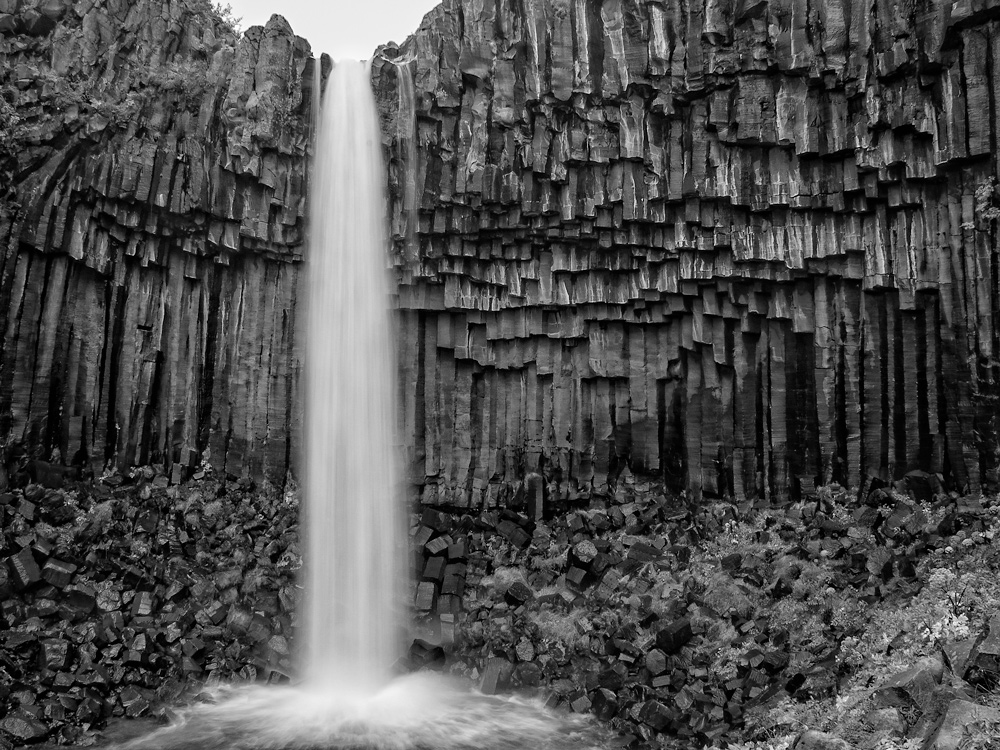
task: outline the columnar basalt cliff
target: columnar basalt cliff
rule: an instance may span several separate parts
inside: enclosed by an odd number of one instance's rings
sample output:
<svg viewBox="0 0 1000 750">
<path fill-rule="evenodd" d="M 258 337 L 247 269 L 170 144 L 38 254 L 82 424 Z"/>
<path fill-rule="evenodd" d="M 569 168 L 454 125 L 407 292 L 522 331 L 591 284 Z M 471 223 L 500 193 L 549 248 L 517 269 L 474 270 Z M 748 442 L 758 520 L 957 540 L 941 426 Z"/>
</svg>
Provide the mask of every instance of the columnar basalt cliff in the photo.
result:
<svg viewBox="0 0 1000 750">
<path fill-rule="evenodd" d="M 973 491 L 998 484 L 998 311 L 995 192 L 1000 4 L 989 2 L 656 2 L 641 0 L 445 0 L 403 46 L 383 49 L 372 74 L 384 115 L 398 287 L 404 435 L 413 485 L 426 502 L 471 507 L 509 502 L 519 489 L 546 480 L 549 501 L 602 491 L 626 469 L 704 494 L 779 497 L 834 480 L 850 486 L 923 468 Z M 0 440 L 20 440 L 41 459 L 57 448 L 65 463 L 194 465 L 205 449 L 228 472 L 283 478 L 294 453 L 299 356 L 294 343 L 296 281 L 303 241 L 311 80 L 308 46 L 279 17 L 237 39 L 196 0 L 95 1 L 0 0 L 0 166 L 11 189 L 0 212 Z"/>
<path fill-rule="evenodd" d="M 997 486 L 998 283 L 995 194 L 1000 50 L 1000 3 L 968 2 L 661 0 L 446 0 L 401 49 L 388 48 L 374 75 L 383 103 L 397 241 L 406 441 L 414 477 L 426 501 L 475 507 L 504 500 L 529 472 L 545 475 L 552 500 L 602 489 L 626 467 L 699 493 L 768 498 L 809 491 L 819 481 L 859 486 L 873 476 L 891 481 L 914 469 L 941 473 L 957 487 Z"/>
<path fill-rule="evenodd" d="M 197 464 L 207 448 L 216 467 L 284 480 L 294 428 L 298 355 L 294 349 L 295 288 L 303 238 L 312 68 L 309 47 L 279 16 L 237 38 L 205 0 L 87 0 L 73 4 L 55 0 L 2 0 L 0 10 L 0 168 L 5 171 L 0 224 L 0 440 L 23 442 L 30 454 L 46 460 L 56 448 L 64 461 L 94 468 L 152 463 L 181 467 Z"/>
</svg>

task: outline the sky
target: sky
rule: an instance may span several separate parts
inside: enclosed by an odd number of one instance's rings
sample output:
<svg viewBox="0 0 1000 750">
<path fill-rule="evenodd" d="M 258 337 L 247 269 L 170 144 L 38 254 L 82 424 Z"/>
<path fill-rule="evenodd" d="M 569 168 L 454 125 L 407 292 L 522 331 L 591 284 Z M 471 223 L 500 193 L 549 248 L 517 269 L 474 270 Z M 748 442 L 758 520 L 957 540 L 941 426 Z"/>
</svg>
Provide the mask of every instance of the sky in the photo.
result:
<svg viewBox="0 0 1000 750">
<path fill-rule="evenodd" d="M 244 30 L 255 25 L 264 25 L 273 13 L 285 16 L 295 33 L 309 41 L 314 53 L 325 52 L 335 59 L 368 59 L 379 45 L 391 41 L 401 43 L 417 29 L 423 16 L 438 4 L 439 0 L 222 0 L 221 5 L 231 4 L 234 17 L 243 17 L 240 26 Z"/>
</svg>

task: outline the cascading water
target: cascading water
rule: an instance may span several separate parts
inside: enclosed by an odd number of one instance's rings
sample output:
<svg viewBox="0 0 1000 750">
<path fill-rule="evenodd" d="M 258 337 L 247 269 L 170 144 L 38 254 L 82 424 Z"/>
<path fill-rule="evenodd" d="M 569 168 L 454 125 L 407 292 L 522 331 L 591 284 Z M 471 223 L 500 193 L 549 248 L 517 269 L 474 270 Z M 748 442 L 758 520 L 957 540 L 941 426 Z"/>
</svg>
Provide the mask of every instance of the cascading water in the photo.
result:
<svg viewBox="0 0 1000 750">
<path fill-rule="evenodd" d="M 383 181 L 378 122 L 366 64 L 342 62 L 333 69 L 322 110 L 311 202 L 312 229 L 307 266 L 309 321 L 307 343 L 305 510 L 301 521 L 306 539 L 304 645 L 301 655 L 302 683 L 292 686 L 229 685 L 210 690 L 211 701 L 181 710 L 174 724 L 126 745 L 131 750 L 454 750 L 596 750 L 607 747 L 607 737 L 585 717 L 553 714 L 537 699 L 485 696 L 441 675 L 423 673 L 388 679 L 397 652 L 398 604 L 403 582 L 402 498 L 398 495 L 394 432 L 395 416 L 391 328 L 388 309 Z"/>
<path fill-rule="evenodd" d="M 367 65 L 351 61 L 334 66 L 322 111 L 312 187 L 310 246 L 306 270 L 308 281 L 308 331 L 306 341 L 306 416 L 303 532 L 305 538 L 306 600 L 304 669 L 307 682 L 323 687 L 373 688 L 387 681 L 389 668 L 399 654 L 397 639 L 401 629 L 397 615 L 404 578 L 402 500 L 399 496 L 395 430 L 395 378 L 386 259 L 387 248 L 383 166 L 377 113 Z"/>
</svg>

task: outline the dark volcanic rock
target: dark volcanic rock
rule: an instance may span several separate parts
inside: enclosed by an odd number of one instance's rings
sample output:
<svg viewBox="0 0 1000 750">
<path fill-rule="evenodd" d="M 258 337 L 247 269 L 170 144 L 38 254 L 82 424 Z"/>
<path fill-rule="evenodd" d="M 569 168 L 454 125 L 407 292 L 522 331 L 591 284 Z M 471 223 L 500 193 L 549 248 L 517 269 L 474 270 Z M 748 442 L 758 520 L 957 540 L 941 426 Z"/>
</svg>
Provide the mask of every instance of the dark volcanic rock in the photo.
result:
<svg viewBox="0 0 1000 750">
<path fill-rule="evenodd" d="M 995 377 L 969 363 L 992 361 L 991 286 L 975 272 L 954 277 L 938 259 L 938 237 L 948 237 L 957 268 L 975 268 L 989 223 L 993 100 L 981 33 L 990 15 L 959 12 L 937 0 L 918 16 L 896 14 L 892 33 L 872 34 L 867 25 L 889 11 L 855 2 L 809 15 L 757 3 L 753 13 L 730 13 L 720 5 L 609 4 L 585 23 L 556 3 L 498 3 L 474 10 L 446 0 L 399 54 L 410 64 L 375 63 L 374 80 L 383 112 L 397 253 L 405 412 L 421 412 L 406 437 L 427 502 L 482 508 L 511 494 L 530 464 L 533 509 L 615 486 L 624 465 L 712 494 L 806 493 L 820 476 L 860 486 L 862 465 L 876 472 L 919 464 L 975 491 L 995 468 L 986 416 Z M 291 435 L 294 292 L 302 238 L 310 83 L 307 46 L 279 18 L 236 39 L 197 2 L 143 5 L 132 14 L 104 1 L 92 4 L 85 21 L 51 1 L 1 12 L 5 86 L 16 86 L 25 111 L 24 146 L 6 159 L 19 177 L 17 196 L 0 218 L 8 268 L 0 330 L 13 332 L 3 348 L 2 431 L 68 449 L 83 434 L 87 463 L 115 453 L 122 466 L 156 457 L 189 471 L 207 446 L 220 466 L 283 478 Z M 115 391 L 124 420 L 117 424 L 99 388 Z M 116 82 L 99 107 L 90 95 L 100 79 Z M 79 321 L 65 336 L 43 335 L 58 320 Z M 182 348 L 189 322 L 204 350 Z M 913 491 L 924 496 L 933 483 L 914 476 Z M 65 377 L 50 377 L 52 362 L 68 362 Z M 260 367 L 240 366 L 263 350 Z"/>
<path fill-rule="evenodd" d="M 932 0 L 916 14 L 855 0 L 828 7 L 758 3 L 737 14 L 724 3 L 612 2 L 578 18 L 583 3 L 444 0 L 403 48 L 387 47 L 372 67 L 388 162 L 407 449 L 416 486 L 428 505 L 486 508 L 524 500 L 533 517 L 619 488 L 623 472 L 659 476 L 697 496 L 810 496 L 819 480 L 872 489 L 861 469 L 888 485 L 914 467 L 904 486 L 925 500 L 944 482 L 976 492 L 997 483 L 993 310 L 1000 302 L 985 263 L 997 204 L 989 32 L 993 14 Z M 1 185 L 13 187 L 1 206 L 0 436 L 28 440 L 33 457 L 49 458 L 54 448 L 81 473 L 163 460 L 167 482 L 198 470 L 206 450 L 219 468 L 283 481 L 294 439 L 296 292 L 305 222 L 312 76 L 308 47 L 279 16 L 237 38 L 198 0 L 155 0 L 137 5 L 96 0 L 80 15 L 55 0 L 0 9 L 0 93 L 16 102 L 19 122 L 0 154 Z"/>
<path fill-rule="evenodd" d="M 935 690 L 942 677 L 942 665 L 940 659 L 933 659 L 900 673 L 874 691 L 875 702 L 880 707 L 897 707 L 904 708 L 913 707 L 927 712 Z"/>
<path fill-rule="evenodd" d="M 845 740 L 830 734 L 814 730 L 810 730 L 805 732 L 798 738 L 793 746 L 794 750 L 853 750 L 853 746 Z"/>
<path fill-rule="evenodd" d="M 989 120 L 999 94 L 988 73 L 993 12 L 932 0 L 914 14 L 882 0 L 827 3 L 497 2 L 444 1 L 401 49 L 387 48 L 388 62 L 376 58 L 374 76 L 392 165 L 389 176 L 398 267 L 405 414 L 417 414 L 405 438 L 426 503 L 478 508 L 512 497 L 529 472 L 544 478 L 546 503 L 563 504 L 582 494 L 614 492 L 621 471 L 662 477 L 697 496 L 797 497 L 830 480 L 860 488 L 868 472 L 893 481 L 920 465 L 907 485 L 923 500 L 936 490 L 936 474 L 957 487 L 996 486 L 998 435 L 993 423 L 997 290 L 990 271 L 976 272 L 992 242 L 997 136 Z M 952 260 L 941 263 L 941 236 Z"/>
<path fill-rule="evenodd" d="M 45 562 L 41 575 L 44 580 L 57 588 L 63 589 L 70 583 L 77 568 L 75 565 L 52 558 Z"/>
<path fill-rule="evenodd" d="M 25 742 L 35 742 L 46 737 L 48 733 L 47 727 L 33 715 L 23 711 L 16 711 L 10 715 L 0 720 L 0 732 L 4 732 L 13 738 Z"/>
<path fill-rule="evenodd" d="M 925 746 L 929 750 L 959 750 L 963 745 L 969 729 L 976 725 L 980 726 L 1000 724 L 1000 711 L 965 700 L 954 700 L 948 704 L 945 715 Z"/>
<path fill-rule="evenodd" d="M 8 564 L 11 574 L 11 579 L 15 587 L 19 589 L 24 589 L 41 581 L 42 574 L 29 547 L 25 547 L 18 553 L 10 558 Z"/>
<path fill-rule="evenodd" d="M 445 650 L 439 645 L 435 645 L 421 639 L 415 639 L 411 645 L 409 651 L 409 657 L 410 663 L 413 669 L 443 669 L 445 661 Z"/>
<path fill-rule="evenodd" d="M 659 630 L 656 635 L 656 646 L 667 654 L 672 654 L 676 653 L 686 644 L 692 639 L 693 633 L 690 620 L 685 618 L 673 623 Z"/>
<path fill-rule="evenodd" d="M 55 447 L 66 461 L 34 462 L 30 473 L 45 487 L 58 488 L 73 474 L 99 474 L 113 452 L 120 467 L 163 460 L 173 481 L 196 468 L 206 448 L 219 467 L 284 481 L 292 429 L 294 299 L 303 235 L 312 71 L 308 45 L 278 16 L 236 38 L 204 0 L 158 0 L 124 4 L 98 0 L 69 13 L 61 0 L 45 0 L 0 8 L 0 95 L 12 95 L 20 119 L 11 144 L 3 117 L 0 123 L 0 267 L 5 268 L 0 294 L 0 437 L 26 438 L 33 455 L 48 458 Z"/>
<path fill-rule="evenodd" d="M 989 688 L 993 689 L 1000 685 L 1000 614 L 995 614 L 991 620 L 985 635 L 972 652 L 971 659 L 968 663 L 968 679 L 976 684 L 980 683 Z"/>
<path fill-rule="evenodd" d="M 37 485 L 15 492 L 18 502 L 29 495 L 43 507 L 71 509 L 57 527 L 39 517 L 29 529 L 19 527 L 19 543 L 27 545 L 15 556 L 21 576 L 34 582 L 28 588 L 10 589 L 0 606 L 0 717 L 12 717 L 0 734 L 39 733 L 61 742 L 76 741 L 82 728 L 99 726 L 112 714 L 134 718 L 148 713 L 160 702 L 178 701 L 186 679 L 282 681 L 290 671 L 291 597 L 281 593 L 294 588 L 297 534 L 288 524 L 295 507 L 279 494 L 230 488 L 221 501 L 217 479 L 188 486 L 124 486 L 109 493 L 85 484 L 39 494 Z M 211 512 L 235 524 L 224 526 L 203 524 L 177 528 L 183 513 L 203 504 L 210 497 Z M 48 556 L 44 567 L 28 576 L 32 561 Z M 242 573 L 253 558 L 252 573 Z M 210 549 L 212 566 L 204 566 Z M 218 592 L 216 581 L 227 587 Z"/>
<path fill-rule="evenodd" d="M 40 666 L 44 669 L 55 671 L 60 671 L 68 665 L 70 645 L 68 641 L 61 639 L 47 639 L 41 641 Z"/>
</svg>

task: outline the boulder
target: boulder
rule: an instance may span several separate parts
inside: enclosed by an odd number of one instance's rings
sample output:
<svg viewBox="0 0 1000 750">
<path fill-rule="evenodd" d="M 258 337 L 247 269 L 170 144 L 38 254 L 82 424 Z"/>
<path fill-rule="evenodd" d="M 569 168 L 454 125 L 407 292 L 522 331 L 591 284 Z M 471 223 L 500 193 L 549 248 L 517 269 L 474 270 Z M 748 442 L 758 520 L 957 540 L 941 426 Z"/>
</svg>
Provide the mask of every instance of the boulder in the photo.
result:
<svg viewBox="0 0 1000 750">
<path fill-rule="evenodd" d="M 873 710 L 867 714 L 865 723 L 877 734 L 895 737 L 901 737 L 905 735 L 907 729 L 907 725 L 899 710 L 894 707 L 886 707 Z"/>
<path fill-rule="evenodd" d="M 815 730 L 809 730 L 800 735 L 795 742 L 793 746 L 793 750 L 854 750 L 853 745 L 844 739 L 831 734 L 826 733 Z"/>
<path fill-rule="evenodd" d="M 968 669 L 969 664 L 975 645 L 975 640 L 971 638 L 966 638 L 965 640 L 946 643 L 942 648 L 943 656 L 948 667 L 954 675 L 960 679 L 964 679 Z"/>
<path fill-rule="evenodd" d="M 530 640 L 526 638 L 520 639 L 515 647 L 515 653 L 519 662 L 532 662 L 535 658 L 536 654 L 534 646 Z"/>
<path fill-rule="evenodd" d="M 599 721 L 608 721 L 614 717 L 618 711 L 618 699 L 616 693 L 606 688 L 599 688 L 593 695 L 591 700 L 592 706 L 592 711 Z"/>
<path fill-rule="evenodd" d="M 668 729 L 672 720 L 672 713 L 668 707 L 658 700 L 649 700 L 640 707 L 638 717 L 639 721 L 650 727 L 657 732 L 663 733 Z"/>
<path fill-rule="evenodd" d="M 940 723 L 930 736 L 925 746 L 925 750 L 959 750 L 964 746 L 963 742 L 969 730 L 974 729 L 975 725 L 985 723 L 1000 723 L 1000 710 L 985 707 L 970 701 L 958 699 L 950 702 Z"/>
<path fill-rule="evenodd" d="M 693 638 L 693 632 L 690 619 L 686 618 L 677 620 L 658 631 L 656 635 L 656 646 L 667 654 L 675 654 Z"/>
<path fill-rule="evenodd" d="M 623 686 L 628 678 L 628 667 L 620 661 L 599 673 L 598 678 L 598 685 L 602 687 L 617 691 Z"/>
<path fill-rule="evenodd" d="M 448 532 L 451 528 L 453 522 L 452 518 L 449 514 L 429 508 L 425 508 L 422 513 L 421 520 L 421 525 L 441 534 Z"/>
<path fill-rule="evenodd" d="M 40 641 L 40 666 L 44 669 L 59 672 L 69 664 L 70 644 L 67 640 L 53 638 Z"/>
<path fill-rule="evenodd" d="M 434 584 L 430 582 L 421 582 L 417 587 L 414 606 L 418 612 L 429 612 L 433 611 L 437 594 Z"/>
<path fill-rule="evenodd" d="M 574 545 L 571 551 L 571 559 L 578 567 L 585 568 L 589 568 L 594 559 L 598 554 L 598 550 L 592 540 L 584 540 Z"/>
<path fill-rule="evenodd" d="M 446 563 L 445 558 L 440 556 L 431 556 L 425 563 L 422 575 L 422 580 L 437 583 L 441 583 L 444 579 Z"/>
<path fill-rule="evenodd" d="M 412 643 L 409 649 L 409 660 L 412 669 L 417 670 L 427 669 L 440 670 L 444 668 L 446 655 L 444 649 L 439 645 L 435 645 L 423 639 L 415 639 Z"/>
<path fill-rule="evenodd" d="M 644 663 L 651 675 L 655 677 L 666 671 L 667 661 L 667 656 L 661 649 L 655 648 L 647 653 L 644 658 Z"/>
<path fill-rule="evenodd" d="M 23 590 L 41 581 L 42 573 L 29 547 L 25 547 L 17 554 L 8 559 L 8 564 L 11 574 L 11 580 L 16 590 Z"/>
<path fill-rule="evenodd" d="M 878 707 L 889 707 L 908 708 L 912 706 L 924 711 L 929 705 L 943 672 L 943 667 L 940 658 L 935 658 L 924 660 L 913 667 L 896 675 L 874 691 L 873 696 Z"/>
<path fill-rule="evenodd" d="M 450 538 L 447 535 L 434 538 L 427 542 L 424 546 L 426 553 L 433 556 L 436 555 L 441 555 L 447 551 L 451 542 Z"/>
<path fill-rule="evenodd" d="M 995 614 L 990 622 L 986 633 L 972 653 L 968 666 L 966 677 L 970 682 L 991 689 L 995 688 L 1000 682 L 1000 614 Z"/>
<path fill-rule="evenodd" d="M 519 606 L 529 601 L 533 598 L 533 593 L 530 587 L 519 581 L 515 581 L 505 590 L 504 597 L 507 603 L 514 607 Z"/>
<path fill-rule="evenodd" d="M 542 669 L 534 662 L 520 662 L 514 669 L 513 676 L 517 684 L 526 687 L 536 687 L 541 684 L 543 677 Z"/>
<path fill-rule="evenodd" d="M 544 496 L 544 479 L 540 474 L 534 473 L 528 473 L 525 479 L 525 490 L 527 497 L 526 508 L 528 517 L 536 521 L 541 521 L 545 513 Z"/>
<path fill-rule="evenodd" d="M 513 665 L 505 659 L 498 657 L 493 657 L 488 660 L 483 671 L 480 683 L 480 689 L 486 695 L 495 695 L 508 687 L 513 671 Z"/>
<path fill-rule="evenodd" d="M 531 542 L 531 535 L 523 528 L 519 525 L 509 520 L 504 520 L 499 523 L 497 527 L 497 531 L 516 547 L 523 549 L 529 546 Z"/>
<path fill-rule="evenodd" d="M 129 686 L 122 691 L 119 697 L 121 704 L 124 709 L 126 717 L 131 718 L 136 718 L 143 715 L 149 708 L 149 702 L 138 689 L 133 686 Z"/>
<path fill-rule="evenodd" d="M 91 586 L 85 583 L 80 582 L 75 584 L 71 584 L 64 589 L 64 595 L 61 601 L 61 611 L 65 619 L 74 620 L 87 615 L 96 608 L 96 590 Z"/>
<path fill-rule="evenodd" d="M 567 582 L 577 587 L 581 587 L 586 579 L 588 573 L 584 569 L 576 567 L 570 567 L 566 573 L 566 578 Z"/>
<path fill-rule="evenodd" d="M 76 565 L 53 558 L 46 561 L 41 573 L 42 578 L 47 582 L 57 588 L 62 589 L 66 587 L 72 580 L 73 575 L 77 569 Z"/>
<path fill-rule="evenodd" d="M 16 739 L 28 743 L 35 742 L 44 738 L 48 735 L 48 728 L 34 716 L 21 709 L 17 709 L 8 716 L 0 720 L 0 731 Z"/>
<path fill-rule="evenodd" d="M 650 544 L 642 542 L 637 542 L 630 547 L 626 558 L 640 563 L 651 562 L 661 559 L 663 555 L 662 551 Z"/>
<path fill-rule="evenodd" d="M 40 0 L 35 6 L 38 11 L 44 15 L 54 20 L 60 18 L 66 10 L 67 4 L 62 0 Z"/>
</svg>

